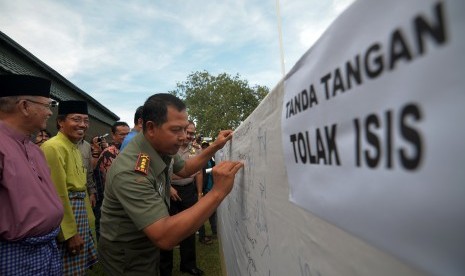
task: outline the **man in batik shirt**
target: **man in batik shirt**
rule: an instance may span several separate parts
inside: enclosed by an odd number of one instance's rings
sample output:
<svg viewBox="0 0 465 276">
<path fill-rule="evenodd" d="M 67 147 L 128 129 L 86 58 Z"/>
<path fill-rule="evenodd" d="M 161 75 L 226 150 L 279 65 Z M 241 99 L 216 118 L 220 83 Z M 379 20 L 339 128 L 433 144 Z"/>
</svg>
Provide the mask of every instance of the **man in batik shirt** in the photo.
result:
<svg viewBox="0 0 465 276">
<path fill-rule="evenodd" d="M 120 147 L 123 141 L 128 134 L 130 130 L 129 125 L 125 122 L 117 122 L 112 125 L 111 132 L 113 141 L 111 145 L 103 150 L 98 160 L 95 168 L 94 173 L 95 182 L 97 190 L 97 200 L 96 205 L 93 209 L 95 217 L 95 228 L 97 239 L 98 240 L 100 236 L 100 228 L 101 208 L 104 196 L 104 187 L 107 173 L 113 161 L 120 152 Z"/>
</svg>

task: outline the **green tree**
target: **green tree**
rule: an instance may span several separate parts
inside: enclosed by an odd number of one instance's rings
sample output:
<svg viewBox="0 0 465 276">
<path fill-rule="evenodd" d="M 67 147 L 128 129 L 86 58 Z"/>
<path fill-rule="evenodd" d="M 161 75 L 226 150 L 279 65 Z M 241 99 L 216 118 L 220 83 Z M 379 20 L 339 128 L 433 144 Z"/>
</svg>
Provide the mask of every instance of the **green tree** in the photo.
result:
<svg viewBox="0 0 465 276">
<path fill-rule="evenodd" d="M 226 73 L 222 73 L 216 76 L 211 75 L 206 71 L 197 71 L 189 75 L 186 81 L 177 84 L 176 89 L 169 92 L 177 96 L 185 101 L 188 109 L 189 118 L 196 122 L 197 128 L 197 133 L 215 138 L 220 129 L 234 129 L 240 125 L 252 112 L 258 105 L 263 98 L 269 93 L 269 89 L 265 86 L 258 86 L 250 87 L 247 80 L 242 80 L 239 75 L 231 76 Z"/>
</svg>

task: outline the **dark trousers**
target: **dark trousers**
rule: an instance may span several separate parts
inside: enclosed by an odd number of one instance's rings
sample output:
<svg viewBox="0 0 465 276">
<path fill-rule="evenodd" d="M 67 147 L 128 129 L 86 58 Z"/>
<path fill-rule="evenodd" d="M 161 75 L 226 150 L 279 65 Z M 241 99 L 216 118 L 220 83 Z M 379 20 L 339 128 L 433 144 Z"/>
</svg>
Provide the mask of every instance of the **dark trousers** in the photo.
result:
<svg viewBox="0 0 465 276">
<path fill-rule="evenodd" d="M 217 234 L 217 217 L 216 210 L 209 218 L 209 222 L 211 227 L 212 235 L 216 236 Z M 205 239 L 206 235 L 205 224 L 204 224 L 200 227 L 199 232 L 199 240 Z"/>
<path fill-rule="evenodd" d="M 102 199 L 98 199 L 96 202 L 96 206 L 92 208 L 95 218 L 95 224 L 96 240 L 98 241 L 100 237 L 100 226 L 101 212 L 101 208 L 103 201 L 103 197 Z"/>
<path fill-rule="evenodd" d="M 183 211 L 189 208 L 195 204 L 198 200 L 196 188 L 193 182 L 189 184 L 184 186 L 171 185 L 177 190 L 179 196 L 183 200 L 179 201 L 170 200 L 170 215 L 174 215 Z M 189 269 L 197 267 L 196 260 L 195 233 L 182 240 L 180 244 L 180 268 L 185 269 Z M 171 272 L 173 267 L 173 250 L 166 251 L 161 249 L 160 256 L 160 276 L 171 276 Z"/>
</svg>

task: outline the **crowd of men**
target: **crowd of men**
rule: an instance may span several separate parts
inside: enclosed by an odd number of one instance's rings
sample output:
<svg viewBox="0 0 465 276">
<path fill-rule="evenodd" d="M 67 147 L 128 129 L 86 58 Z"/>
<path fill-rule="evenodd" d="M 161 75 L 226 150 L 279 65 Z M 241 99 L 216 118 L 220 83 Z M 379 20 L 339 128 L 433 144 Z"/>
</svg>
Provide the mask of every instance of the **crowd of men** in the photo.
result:
<svg viewBox="0 0 465 276">
<path fill-rule="evenodd" d="M 244 164 L 227 160 L 215 166 L 212 156 L 232 138 L 232 130 L 222 130 L 211 145 L 204 143 L 201 148 L 195 142 L 195 124 L 188 119 L 185 103 L 171 94 L 156 94 L 151 96 L 135 112 L 133 131 L 125 122 L 116 122 L 111 128 L 112 144 L 107 144 L 104 137 L 93 137 L 89 143 L 84 139 L 90 124 L 87 103 L 83 101 L 62 101 L 58 103 L 50 99 L 51 80 L 25 75 L 0 75 L 0 203 L 0 275 L 85 275 L 87 269 L 97 262 L 101 263 L 107 275 L 170 275 L 173 268 L 172 249 L 179 244 L 181 256 L 180 270 L 193 275 L 202 275 L 203 271 L 197 267 L 195 249 L 195 232 L 201 229 L 201 242 L 207 244 L 211 241 L 201 227 L 210 218 L 213 234 L 216 235 L 216 208 L 232 189 L 235 175 Z M 51 108 L 58 105 L 56 126 L 59 133 L 52 137 L 45 131 L 48 119 L 52 114 Z M 209 174 L 206 169 L 214 166 Z"/>
</svg>

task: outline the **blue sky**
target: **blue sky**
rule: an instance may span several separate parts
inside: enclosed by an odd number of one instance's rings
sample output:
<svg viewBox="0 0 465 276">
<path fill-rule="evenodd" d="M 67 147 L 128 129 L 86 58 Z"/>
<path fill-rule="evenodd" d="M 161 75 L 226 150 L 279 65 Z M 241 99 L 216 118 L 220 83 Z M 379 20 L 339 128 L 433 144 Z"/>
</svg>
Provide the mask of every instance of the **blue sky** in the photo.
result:
<svg viewBox="0 0 465 276">
<path fill-rule="evenodd" d="M 276 0 L 192 1 L 171 0 L 167 1 L 149 0 L 119 1 L 67 0 L 42 0 L 38 1 L 22 0 L 0 0 L 0 30 L 105 106 L 132 126 L 133 115 L 136 108 L 142 104 L 147 97 L 155 93 L 173 90 L 178 82 L 185 81 L 190 73 L 205 70 L 214 75 L 225 72 L 231 75 L 238 74 L 252 85 L 264 85 L 272 89 L 283 76 L 282 72 Z M 313 44 L 335 18 L 353 1 L 349 0 L 279 0 L 285 68 L 285 72 L 289 71 L 296 62 Z"/>
</svg>

